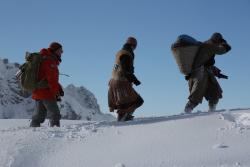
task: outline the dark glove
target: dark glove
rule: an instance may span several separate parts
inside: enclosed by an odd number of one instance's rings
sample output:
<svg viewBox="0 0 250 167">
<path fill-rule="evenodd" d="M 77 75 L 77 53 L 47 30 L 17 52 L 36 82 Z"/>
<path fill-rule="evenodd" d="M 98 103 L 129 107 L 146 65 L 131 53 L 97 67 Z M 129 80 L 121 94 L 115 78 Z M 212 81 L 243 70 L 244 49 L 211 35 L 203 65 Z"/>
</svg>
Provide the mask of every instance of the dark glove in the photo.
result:
<svg viewBox="0 0 250 167">
<path fill-rule="evenodd" d="M 56 96 L 56 101 L 60 101 L 58 102 L 62 101 L 62 100 L 60 96 Z"/>
<path fill-rule="evenodd" d="M 228 76 L 221 73 L 221 70 L 215 66 L 213 66 L 212 69 L 213 74 L 217 77 L 220 78 L 224 79 L 228 79 Z"/>
<path fill-rule="evenodd" d="M 64 92 L 62 88 L 59 90 L 59 94 L 62 98 L 64 96 Z"/>
<path fill-rule="evenodd" d="M 190 75 L 186 75 L 185 78 L 186 82 L 187 81 L 190 79 Z"/>
<path fill-rule="evenodd" d="M 136 80 L 133 81 L 133 83 L 137 86 L 141 84 L 141 82 L 140 81 L 136 79 Z"/>
<path fill-rule="evenodd" d="M 222 38 L 221 43 L 224 47 L 225 47 L 227 52 L 231 50 L 231 47 L 224 38 L 223 40 Z"/>
<path fill-rule="evenodd" d="M 128 80 L 132 83 L 133 83 L 137 86 L 141 84 L 141 83 L 133 73 L 128 73 L 126 76 Z"/>
<path fill-rule="evenodd" d="M 227 44 L 225 45 L 227 52 L 231 50 L 231 46 Z"/>
<path fill-rule="evenodd" d="M 212 71 L 215 76 L 218 76 L 221 72 L 221 70 L 215 66 L 210 67 L 212 68 Z"/>
<path fill-rule="evenodd" d="M 220 73 L 216 76 L 221 79 L 221 78 L 224 79 L 228 79 L 228 76 Z"/>
</svg>

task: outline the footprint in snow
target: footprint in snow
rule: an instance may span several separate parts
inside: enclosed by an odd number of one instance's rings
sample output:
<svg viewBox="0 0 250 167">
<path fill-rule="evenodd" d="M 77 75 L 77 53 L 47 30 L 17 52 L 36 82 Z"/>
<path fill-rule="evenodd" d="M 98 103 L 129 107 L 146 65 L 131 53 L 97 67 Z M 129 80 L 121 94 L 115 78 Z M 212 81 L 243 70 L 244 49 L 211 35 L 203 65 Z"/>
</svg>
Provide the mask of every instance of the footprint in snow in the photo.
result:
<svg viewBox="0 0 250 167">
<path fill-rule="evenodd" d="M 126 167 L 124 164 L 120 163 L 119 163 L 114 166 L 115 167 Z"/>
<path fill-rule="evenodd" d="M 227 148 L 230 147 L 224 144 L 215 144 L 213 147 L 213 149 L 219 149 L 223 148 Z"/>
</svg>

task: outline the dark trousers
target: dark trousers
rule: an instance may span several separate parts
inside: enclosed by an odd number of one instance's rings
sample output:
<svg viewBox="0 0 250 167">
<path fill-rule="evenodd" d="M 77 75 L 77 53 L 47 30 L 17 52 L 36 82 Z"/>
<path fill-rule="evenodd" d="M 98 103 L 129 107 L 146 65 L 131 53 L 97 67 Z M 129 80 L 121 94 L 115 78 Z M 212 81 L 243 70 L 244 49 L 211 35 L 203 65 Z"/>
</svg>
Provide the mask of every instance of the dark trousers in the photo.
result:
<svg viewBox="0 0 250 167">
<path fill-rule="evenodd" d="M 33 114 L 32 119 L 31 126 L 38 126 L 45 121 L 45 120 L 47 116 L 50 121 L 50 126 L 60 126 L 60 119 L 61 117 L 59 108 L 56 100 L 37 100 L 36 103 L 36 108 L 34 113 Z"/>
</svg>

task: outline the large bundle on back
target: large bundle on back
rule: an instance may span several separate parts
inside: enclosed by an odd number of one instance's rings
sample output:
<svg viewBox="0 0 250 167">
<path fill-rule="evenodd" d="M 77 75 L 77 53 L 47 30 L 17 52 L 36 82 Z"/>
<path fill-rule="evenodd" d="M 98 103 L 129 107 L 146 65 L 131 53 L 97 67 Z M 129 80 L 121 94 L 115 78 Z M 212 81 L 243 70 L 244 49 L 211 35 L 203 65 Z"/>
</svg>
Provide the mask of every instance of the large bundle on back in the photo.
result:
<svg viewBox="0 0 250 167">
<path fill-rule="evenodd" d="M 200 47 L 201 43 L 196 40 L 193 38 L 187 35 L 180 35 L 177 39 L 175 43 L 172 44 L 171 49 L 178 66 L 181 73 L 185 75 L 189 75 L 191 73 L 193 64 L 198 51 Z"/>
<path fill-rule="evenodd" d="M 20 69 L 16 74 L 17 79 L 19 80 L 22 88 L 26 91 L 31 92 L 36 89 L 41 88 L 48 88 L 48 83 L 46 79 L 39 81 L 38 79 L 38 75 L 41 63 L 46 59 L 39 54 L 41 53 L 29 53 L 27 52 L 25 57 L 26 61 L 24 64 L 20 66 Z"/>
</svg>

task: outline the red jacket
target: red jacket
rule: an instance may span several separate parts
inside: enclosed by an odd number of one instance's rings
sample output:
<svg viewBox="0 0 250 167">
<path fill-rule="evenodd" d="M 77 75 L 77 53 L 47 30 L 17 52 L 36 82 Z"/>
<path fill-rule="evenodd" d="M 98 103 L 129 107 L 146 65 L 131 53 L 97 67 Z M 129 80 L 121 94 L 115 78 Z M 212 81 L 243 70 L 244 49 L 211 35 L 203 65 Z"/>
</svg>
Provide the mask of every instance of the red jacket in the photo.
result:
<svg viewBox="0 0 250 167">
<path fill-rule="evenodd" d="M 59 83 L 59 73 L 58 66 L 60 63 L 58 59 L 53 55 L 49 49 L 42 49 L 40 52 L 40 54 L 46 58 L 42 63 L 40 67 L 38 75 L 38 79 L 40 80 L 44 79 L 47 80 L 49 86 L 48 88 L 38 89 L 34 90 L 32 93 L 32 98 L 36 100 L 55 100 L 57 95 L 59 94 L 59 90 L 61 89 L 61 85 Z"/>
</svg>

